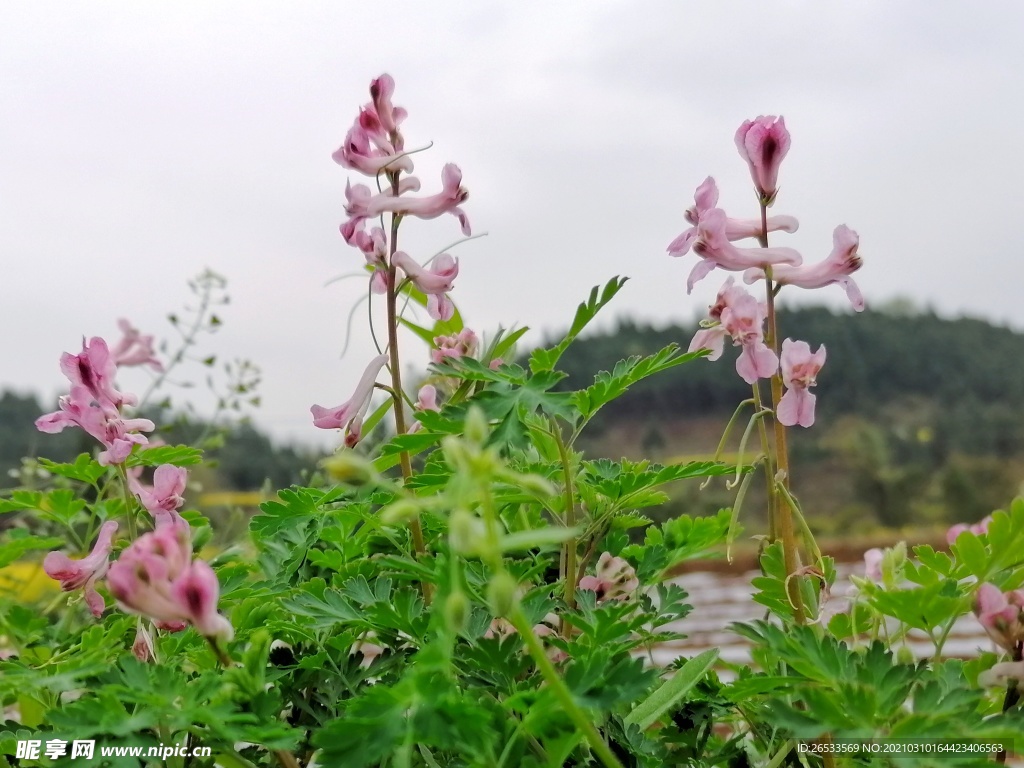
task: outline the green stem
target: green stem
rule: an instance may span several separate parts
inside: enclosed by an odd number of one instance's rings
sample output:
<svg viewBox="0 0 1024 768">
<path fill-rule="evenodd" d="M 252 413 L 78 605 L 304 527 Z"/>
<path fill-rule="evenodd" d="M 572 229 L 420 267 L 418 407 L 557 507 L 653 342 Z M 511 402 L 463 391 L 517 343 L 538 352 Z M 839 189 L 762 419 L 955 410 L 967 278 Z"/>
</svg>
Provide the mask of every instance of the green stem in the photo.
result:
<svg viewBox="0 0 1024 768">
<path fill-rule="evenodd" d="M 785 426 L 780 423 L 776 414 L 783 395 L 783 385 L 781 368 L 771 377 L 771 388 L 777 474 L 770 478 L 771 487 L 770 491 L 775 514 L 778 535 L 782 542 L 785 567 L 788 576 L 792 577 L 788 589 L 797 624 L 804 624 L 806 619 L 798 577 L 794 576 L 800 568 L 799 555 L 797 550 L 792 511 L 788 503 L 780 503 L 780 488 L 789 491 L 790 470 Z M 778 358 L 780 354 L 780 343 L 778 338 L 775 302 L 776 291 L 772 279 L 771 265 L 766 265 L 765 276 L 768 327 L 764 340 L 773 350 Z M 759 238 L 762 247 L 768 248 L 767 205 L 763 199 L 760 204 L 761 212 L 761 233 Z"/>
<path fill-rule="evenodd" d="M 545 650 L 533 631 L 520 606 L 515 605 L 508 616 L 542 675 L 561 704 L 565 713 L 584 736 L 594 752 L 606 768 L 624 768 L 602 737 L 587 714 L 578 705 L 572 694 L 547 656 Z"/>
<path fill-rule="evenodd" d="M 397 239 L 401 215 L 396 213 L 392 215 L 391 221 L 386 296 L 389 364 L 392 381 L 396 435 L 403 435 L 407 433 L 404 404 L 399 393 L 403 392 L 398 341 L 397 276 L 397 268 L 392 262 L 397 249 Z M 417 559 L 422 559 L 426 554 L 426 547 L 421 524 L 418 518 L 413 518 L 409 524 Z M 408 483 L 413 475 L 410 454 L 403 450 L 400 454 L 400 463 L 404 483 Z M 399 172 L 388 173 L 393 195 L 397 197 L 399 193 Z M 428 582 L 422 581 L 421 588 L 425 603 L 430 604 L 431 598 L 431 590 Z"/>
<path fill-rule="evenodd" d="M 564 523 L 567 528 L 573 528 L 576 524 L 576 516 L 571 463 L 565 443 L 557 423 L 551 419 L 551 432 L 556 442 L 562 466 L 564 482 L 564 502 L 565 510 Z M 564 564 L 563 596 L 567 606 L 570 611 L 575 609 L 575 593 L 578 580 L 577 573 L 577 540 L 574 535 L 563 544 Z M 568 639 L 572 627 L 563 615 L 560 628 L 562 636 Z"/>
<path fill-rule="evenodd" d="M 1002 708 L 1002 712 L 1006 713 L 1012 708 L 1017 705 L 1021 698 L 1020 684 L 1015 680 L 1011 680 L 1008 684 Z M 1018 642 L 1015 647 L 1011 658 L 1015 663 L 1024 660 L 1024 642 Z M 1007 753 L 1005 749 L 997 753 L 996 762 L 1000 764 L 1004 764 L 1007 757 Z"/>
<path fill-rule="evenodd" d="M 123 463 L 117 465 L 119 475 L 120 475 L 125 501 L 125 511 L 129 538 L 134 541 L 137 536 L 137 532 L 136 511 L 135 506 L 132 502 L 132 495 L 130 491 L 126 467 Z"/>
</svg>

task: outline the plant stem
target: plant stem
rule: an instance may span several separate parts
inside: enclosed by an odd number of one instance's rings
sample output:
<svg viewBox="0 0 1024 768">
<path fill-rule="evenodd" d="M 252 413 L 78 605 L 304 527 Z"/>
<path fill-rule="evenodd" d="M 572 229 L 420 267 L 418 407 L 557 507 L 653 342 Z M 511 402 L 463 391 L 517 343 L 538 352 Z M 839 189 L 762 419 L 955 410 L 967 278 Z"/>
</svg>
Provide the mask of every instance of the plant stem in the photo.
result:
<svg viewBox="0 0 1024 768">
<path fill-rule="evenodd" d="M 117 467 L 121 480 L 126 508 L 125 512 L 129 537 L 133 542 L 137 536 L 136 512 L 129 486 L 126 467 L 122 462 Z"/>
<path fill-rule="evenodd" d="M 585 737 L 594 752 L 606 768 L 623 768 L 621 762 L 617 759 L 588 716 L 580 707 L 549 659 L 519 605 L 514 605 L 508 617 L 522 639 L 539 670 L 562 706 L 565 713 Z"/>
<path fill-rule="evenodd" d="M 1021 697 L 1020 684 L 1015 680 L 1011 680 L 1008 684 L 1003 704 L 1002 710 L 1005 714 L 1020 701 Z M 1015 663 L 1024 660 L 1024 641 L 1016 644 L 1012 658 Z M 1004 765 L 1007 758 L 1007 751 L 1004 749 L 997 753 L 996 762 Z"/>
<path fill-rule="evenodd" d="M 576 525 L 576 514 L 574 498 L 572 470 L 567 448 L 557 423 L 551 419 L 551 432 L 557 444 L 563 472 L 564 484 L 565 526 L 570 529 Z M 577 573 L 577 540 L 574 535 L 563 544 L 565 569 L 563 587 L 563 596 L 567 606 L 570 611 L 575 609 L 575 593 L 578 580 Z M 560 630 L 563 637 L 568 638 L 572 627 L 563 615 Z"/>
<path fill-rule="evenodd" d="M 804 624 L 806 619 L 798 577 L 794 576 L 800 567 L 793 523 L 792 511 L 789 504 L 781 501 L 779 489 L 774 485 L 778 482 L 785 491 L 789 493 L 790 471 L 785 426 L 780 423 L 777 416 L 777 409 L 783 395 L 783 383 L 781 371 L 780 343 L 778 338 L 774 288 L 770 264 L 765 266 L 765 277 L 768 327 L 765 340 L 780 360 L 780 369 L 771 377 L 771 386 L 777 474 L 770 478 L 770 509 L 774 509 L 775 520 L 778 535 L 782 542 L 784 562 L 787 575 L 793 577 L 787 588 L 794 611 L 794 617 L 797 624 Z M 767 206 L 763 199 L 760 204 L 761 224 L 760 245 L 768 248 Z"/>
<path fill-rule="evenodd" d="M 389 364 L 392 382 L 396 435 L 403 435 L 407 433 L 404 406 L 401 395 L 403 391 L 402 383 L 398 342 L 397 279 L 397 268 L 392 262 L 397 249 L 398 228 L 402 217 L 396 213 L 391 219 L 386 296 Z M 422 558 L 427 554 L 421 524 L 418 518 L 413 518 L 409 523 L 415 551 L 418 558 Z M 400 464 L 404 482 L 408 482 L 412 476 L 411 458 L 407 451 L 401 451 L 400 456 Z M 397 197 L 399 193 L 398 172 L 388 173 L 393 195 Z M 424 601 L 429 605 L 431 597 L 430 585 L 424 581 L 421 585 Z"/>
</svg>

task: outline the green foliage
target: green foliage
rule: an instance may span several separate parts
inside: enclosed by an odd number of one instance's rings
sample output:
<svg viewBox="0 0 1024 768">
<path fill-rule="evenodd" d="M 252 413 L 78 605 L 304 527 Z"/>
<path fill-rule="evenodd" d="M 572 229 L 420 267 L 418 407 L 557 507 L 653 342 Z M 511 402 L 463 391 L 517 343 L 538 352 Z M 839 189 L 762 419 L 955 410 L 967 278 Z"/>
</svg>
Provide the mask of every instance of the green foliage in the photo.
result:
<svg viewBox="0 0 1024 768">
<path fill-rule="evenodd" d="M 927 547 L 895 548 L 884 556 L 880 581 L 858 579 L 850 610 L 820 622 L 815 611 L 836 579 L 831 558 L 814 556 L 799 576 L 788 575 L 780 542 L 765 543 L 753 586 L 770 619 L 733 628 L 750 643 L 753 664 L 725 682 L 716 674 L 727 666 L 713 648 L 660 669 L 651 662 L 654 650 L 683 639 L 694 623 L 689 594 L 670 578 L 686 561 L 722 556 L 734 520 L 728 507 L 708 516 L 664 513 L 675 483 L 750 473 L 756 468 L 713 461 L 654 462 L 587 458 L 578 442 L 589 424 L 656 381 L 705 367 L 673 343 L 606 367 L 584 386 L 556 367 L 589 342 L 576 338 L 625 283 L 617 277 L 581 303 L 566 338 L 529 356 L 529 366 L 489 363 L 511 353 L 523 330 L 499 334 L 479 359 L 465 357 L 431 369 L 448 396 L 441 412 L 418 412 L 419 431 L 392 436 L 371 455 L 342 452 L 324 466 L 340 483 L 293 483 L 259 506 L 240 539 L 206 549 L 212 526 L 203 514 L 186 508 L 196 557 L 205 557 L 219 580 L 219 609 L 235 631 L 231 640 L 206 640 L 194 625 L 174 633 L 114 606 L 105 582 L 96 580 L 108 608 L 99 620 L 87 613 L 78 592 L 0 597 L 0 707 L 18 719 L 0 732 L 0 750 L 26 738 L 83 739 L 139 746 L 187 742 L 212 747 L 213 757 L 167 762 L 175 768 L 302 766 L 508 766 L 541 767 L 789 764 L 800 740 L 886 737 L 1005 738 L 1023 725 L 1021 711 L 978 685 L 997 658 L 993 653 L 971 661 L 908 662 L 899 644 L 917 629 L 932 637 L 937 659 L 954 623 L 970 611 L 979 582 L 988 581 L 1005 590 L 1024 584 L 1024 500 L 994 514 L 985 535 L 962 534 L 948 554 Z M 206 470 L 215 452 L 223 475 L 242 485 L 275 476 L 260 434 L 242 427 L 209 453 L 186 444 L 135 450 L 124 469 L 100 466 L 87 452 L 39 462 L 46 474 L 0 498 L 6 528 L 0 543 L 0 563 L 32 573 L 44 551 L 59 548 L 75 559 L 88 553 L 103 520 L 120 522 L 114 557 L 125 547 L 130 525 L 146 531 L 154 522 L 125 485 L 126 470 L 171 464 Z M 406 324 L 424 339 L 463 328 L 459 316 L 430 328 Z M 134 654 L 142 630 L 151 635 L 154 656 L 143 663 Z M 788 592 L 797 589 L 813 623 L 801 625 Z M 368 429 L 392 406 L 388 402 L 363 425 Z M 412 302 L 426 300 L 407 285 Z"/>
</svg>

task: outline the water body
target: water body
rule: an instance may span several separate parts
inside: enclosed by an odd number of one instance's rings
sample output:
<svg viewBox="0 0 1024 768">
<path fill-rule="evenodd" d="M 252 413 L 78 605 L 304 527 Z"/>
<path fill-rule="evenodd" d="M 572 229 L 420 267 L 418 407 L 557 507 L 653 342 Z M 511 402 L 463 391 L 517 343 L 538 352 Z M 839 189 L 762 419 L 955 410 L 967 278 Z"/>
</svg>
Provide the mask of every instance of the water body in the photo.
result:
<svg viewBox="0 0 1024 768">
<path fill-rule="evenodd" d="M 690 657 L 713 646 L 720 649 L 722 661 L 745 666 L 750 663 L 749 645 L 745 639 L 729 630 L 730 624 L 765 618 L 765 608 L 754 602 L 751 580 L 761 572 L 751 571 L 738 574 L 711 572 L 688 573 L 673 580 L 687 591 L 694 610 L 685 618 L 666 626 L 667 630 L 687 634 L 686 639 L 665 643 L 654 649 L 651 655 L 655 664 L 666 665 L 681 656 Z M 943 658 L 975 658 L 981 651 L 995 650 L 994 645 L 973 615 L 966 615 L 955 624 L 943 647 Z M 854 587 L 849 580 L 849 575 L 863 575 L 863 565 L 859 564 L 837 564 L 837 579 L 830 599 L 824 609 L 827 616 L 847 610 Z M 924 632 L 912 629 L 905 642 L 918 659 L 934 656 L 935 646 Z"/>
</svg>

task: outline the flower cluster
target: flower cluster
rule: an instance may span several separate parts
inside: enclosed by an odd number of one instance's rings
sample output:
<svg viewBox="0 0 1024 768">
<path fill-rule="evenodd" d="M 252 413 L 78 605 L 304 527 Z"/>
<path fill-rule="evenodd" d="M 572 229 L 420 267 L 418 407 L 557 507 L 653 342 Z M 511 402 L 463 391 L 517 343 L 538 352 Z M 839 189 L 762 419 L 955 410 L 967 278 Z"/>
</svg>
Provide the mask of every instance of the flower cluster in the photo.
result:
<svg viewBox="0 0 1024 768">
<path fill-rule="evenodd" d="M 137 404 L 136 396 L 118 391 L 114 381 L 118 366 L 147 365 L 162 371 L 162 365 L 154 356 L 152 336 L 143 336 L 122 319 L 123 338 L 112 348 L 99 336 L 85 342 L 79 355 L 63 354 L 60 367 L 71 383 L 71 393 L 61 399 L 59 411 L 39 417 L 35 425 L 43 432 L 57 432 L 68 426 L 78 426 L 97 438 L 106 448 L 99 456 L 100 463 L 121 465 L 127 493 L 131 493 L 151 516 L 154 530 L 131 543 L 113 564 L 109 563 L 119 523 L 112 520 L 102 523 L 90 554 L 76 560 L 61 552 L 50 552 L 43 561 L 44 571 L 67 591 L 82 590 L 86 605 L 95 617 L 101 616 L 107 605 L 95 587 L 103 578 L 122 609 L 150 618 L 157 628 L 177 632 L 190 624 L 207 638 L 229 640 L 233 634 L 230 622 L 216 611 L 220 587 L 212 568 L 201 560 L 192 561 L 191 528 L 178 511 L 184 502 L 188 471 L 172 465 L 156 466 L 151 487 L 140 481 L 138 467 L 128 471 L 122 466 L 135 445 L 148 445 L 148 438 L 138 433 L 156 428 L 150 420 L 123 418 L 122 407 Z M 152 637 L 141 625 L 133 651 L 141 658 L 154 658 Z"/>
<path fill-rule="evenodd" d="M 188 526 L 163 525 L 137 539 L 110 568 L 107 580 L 111 592 L 124 610 L 146 616 L 155 621 L 157 627 L 174 631 L 183 629 L 187 622 L 205 637 L 228 640 L 234 635 L 230 622 L 218 613 L 219 583 L 211 567 L 202 560 L 193 560 Z"/>
<path fill-rule="evenodd" d="M 38 430 L 48 433 L 57 433 L 70 426 L 79 427 L 103 444 L 106 449 L 98 455 L 101 464 L 122 464 L 135 445 L 146 445 L 148 440 L 142 432 L 151 432 L 155 427 L 151 420 L 139 418 L 125 418 L 122 413 L 122 407 L 137 404 L 137 398 L 116 390 L 115 381 L 118 364 L 103 338 L 95 337 L 88 341 L 83 340 L 83 351 L 78 354 L 65 353 L 61 358 L 60 368 L 71 384 L 69 393 L 59 398 L 59 410 L 39 417 L 35 423 Z M 120 358 L 123 365 L 131 364 L 123 361 L 137 359 L 139 355 L 131 354 L 132 342 L 125 346 L 123 342 L 114 349 L 122 351 Z"/>
<path fill-rule="evenodd" d="M 384 182 L 376 194 L 367 184 L 347 182 L 345 192 L 347 218 L 340 228 L 344 240 L 361 251 L 371 272 L 370 289 L 372 293 L 389 295 L 389 307 L 395 296 L 407 286 L 425 296 L 428 315 L 435 320 L 448 321 L 455 315 L 455 306 L 450 296 L 459 272 L 459 260 L 447 253 L 438 253 L 423 263 L 397 247 L 395 238 L 399 225 L 405 217 L 432 219 L 448 213 L 457 218 L 464 236 L 472 235 L 467 216 L 460 206 L 468 197 L 459 167 L 451 163 L 444 165 L 441 174 L 441 191 L 433 195 L 413 196 L 422 187 L 419 179 L 411 174 L 414 169 L 412 153 L 406 150 L 401 125 L 407 116 L 406 110 L 393 104 L 394 79 L 384 73 L 370 84 L 370 101 L 361 108 L 341 147 L 333 155 L 334 160 L 345 168 Z M 342 428 L 345 432 L 345 443 L 353 447 L 361 438 L 361 423 L 369 404 L 376 377 L 389 359 L 386 354 L 370 362 L 351 399 L 334 409 L 316 405 L 311 408 L 315 426 L 327 429 Z M 383 214 L 391 214 L 390 236 L 384 228 Z M 379 218 L 382 223 L 367 230 L 366 221 Z"/>
<path fill-rule="evenodd" d="M 818 264 L 805 265 L 801 253 L 789 247 L 767 247 L 770 232 L 796 232 L 800 223 L 791 215 L 767 216 L 767 209 L 777 200 L 779 168 L 790 147 L 790 136 L 782 117 L 763 116 L 743 123 L 734 137 L 741 156 L 748 164 L 761 206 L 760 219 L 732 219 L 718 206 L 719 191 L 713 177 L 708 177 L 696 190 L 694 203 L 684 215 L 691 226 L 668 245 L 669 255 L 682 256 L 692 251 L 700 258 L 687 279 L 687 291 L 716 268 L 741 273 L 747 285 L 764 279 L 768 301 L 759 301 L 729 278 L 719 292 L 715 303 L 690 345 L 690 352 L 706 348 L 710 361 L 719 358 L 727 338 L 742 349 L 736 363 L 737 373 L 752 386 L 760 379 L 780 376 L 787 390 L 776 406 L 776 418 L 782 426 L 812 426 L 815 416 L 815 396 L 810 392 L 827 356 L 823 345 L 814 353 L 806 342 L 787 339 L 779 347 L 777 338 L 766 339 L 765 327 L 773 308 L 769 305 L 784 284 L 813 289 L 834 283 L 842 286 L 856 311 L 864 309 L 862 295 L 850 275 L 861 267 L 858 234 L 843 224 L 834 229 L 832 253 Z M 739 247 L 733 242 L 750 238 L 759 238 L 760 247 Z"/>
</svg>

